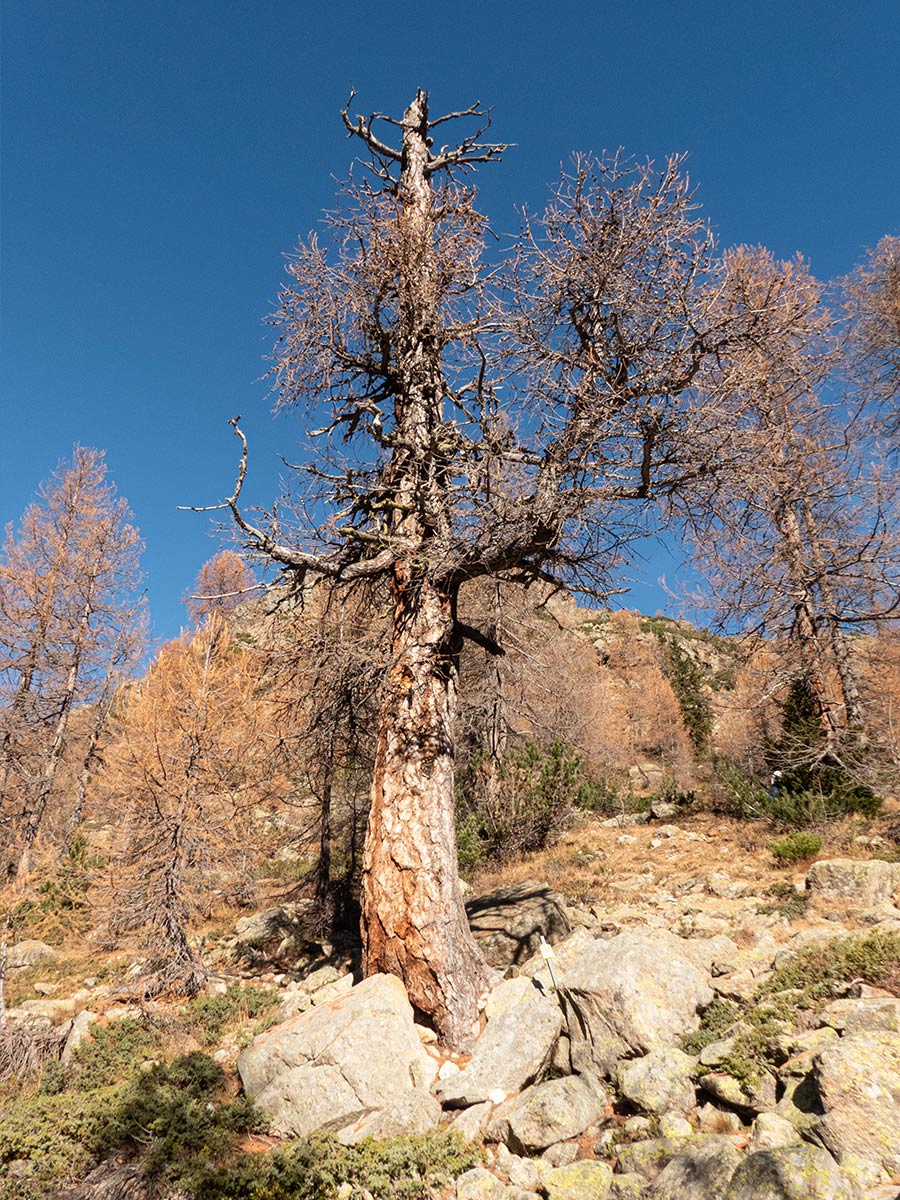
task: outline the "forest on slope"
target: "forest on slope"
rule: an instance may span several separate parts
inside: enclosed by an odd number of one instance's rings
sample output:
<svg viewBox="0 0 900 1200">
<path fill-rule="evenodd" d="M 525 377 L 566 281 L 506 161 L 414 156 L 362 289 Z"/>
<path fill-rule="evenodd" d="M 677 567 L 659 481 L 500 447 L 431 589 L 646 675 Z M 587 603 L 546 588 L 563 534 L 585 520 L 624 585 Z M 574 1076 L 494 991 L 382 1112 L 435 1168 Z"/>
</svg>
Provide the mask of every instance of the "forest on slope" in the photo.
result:
<svg viewBox="0 0 900 1200">
<path fill-rule="evenodd" d="M 49 874 L 98 820 L 113 832 L 102 858 L 106 938 L 144 926 L 156 950 L 144 991 L 195 994 L 205 983 L 189 924 L 210 886 L 250 894 L 256 864 L 293 839 L 322 922 L 347 919 L 359 904 L 365 973 L 394 972 L 448 1044 L 463 1048 L 473 1039 L 486 966 L 468 931 L 458 874 L 459 839 L 469 862 L 532 848 L 553 835 L 570 804 L 607 809 L 654 789 L 801 820 L 877 805 L 896 772 L 892 629 L 900 598 L 896 471 L 900 240 L 886 236 L 846 280 L 819 282 L 800 257 L 783 262 L 760 246 L 719 251 L 677 154 L 658 166 L 613 155 L 575 157 L 541 215 L 525 215 L 519 238 L 491 263 L 470 172 L 502 158 L 507 146 L 484 140 L 491 120 L 478 104 L 435 118 L 421 89 L 399 119 L 341 111 L 345 131 L 366 156 L 367 181 L 346 184 L 323 238 L 311 237 L 292 255 L 277 311 L 273 378 L 279 409 L 303 412 L 309 455 L 291 470 L 294 490 L 259 514 L 243 507 L 250 445 L 237 417 L 230 421 L 242 451 L 232 494 L 213 508 L 231 521 L 242 553 L 224 551 L 204 570 L 190 601 L 194 629 L 158 651 L 143 676 L 138 533 L 96 450 L 77 447 L 7 534 L 0 574 L 1 715 L 0 840 L 6 942 Z M 573 609 L 564 591 L 602 602 L 648 530 L 682 539 L 703 579 L 715 635 L 674 623 Z M 258 562 L 280 577 L 263 590 L 251 573 Z"/>
</svg>

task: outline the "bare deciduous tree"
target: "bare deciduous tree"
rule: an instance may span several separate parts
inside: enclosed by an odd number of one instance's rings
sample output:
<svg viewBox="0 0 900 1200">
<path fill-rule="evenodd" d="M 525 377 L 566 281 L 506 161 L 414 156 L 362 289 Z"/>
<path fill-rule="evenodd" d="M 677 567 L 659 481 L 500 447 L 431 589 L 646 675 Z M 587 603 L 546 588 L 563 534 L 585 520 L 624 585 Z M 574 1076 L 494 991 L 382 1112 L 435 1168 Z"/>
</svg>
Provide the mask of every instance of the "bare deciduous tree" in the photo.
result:
<svg viewBox="0 0 900 1200">
<path fill-rule="evenodd" d="M 838 344 L 830 314 L 823 304 L 824 289 L 800 259 L 779 263 L 767 250 L 742 247 L 724 256 L 716 300 L 749 334 L 720 355 L 704 377 L 730 434 L 722 471 L 701 494 L 694 529 L 697 557 L 719 614 L 727 626 L 779 639 L 787 652 L 788 677 L 802 680 L 819 713 L 825 751 L 834 754 L 845 731 L 863 740 L 866 726 L 860 663 L 852 648 L 851 633 L 895 612 L 900 550 L 888 518 L 887 482 L 859 454 L 863 426 L 852 411 L 822 399 L 838 363 Z M 839 695 L 834 695 L 830 679 L 837 680 Z"/>
<path fill-rule="evenodd" d="M 250 519 L 239 506 L 246 465 L 246 440 L 236 489 L 227 502 L 245 545 L 299 576 L 310 570 L 343 582 L 385 577 L 391 594 L 391 648 L 383 681 L 362 893 L 365 970 L 399 974 L 417 1008 L 432 1018 L 445 1041 L 464 1047 L 475 1034 L 479 997 L 490 975 L 466 923 L 456 864 L 453 761 L 458 652 L 465 637 L 487 645 L 490 640 L 458 619 L 457 598 L 462 583 L 481 577 L 572 581 L 601 592 L 633 530 L 623 508 L 680 487 L 701 468 L 685 464 L 684 445 L 717 439 L 716 425 L 693 404 L 695 377 L 728 331 L 716 328 L 702 283 L 712 246 L 677 158 L 660 170 L 614 160 L 579 160 L 542 219 L 530 222 L 502 277 L 481 265 L 486 226 L 465 179 L 473 166 L 498 159 L 505 147 L 485 141 L 480 106 L 433 119 L 421 90 L 400 118 L 342 116 L 348 133 L 368 150 L 374 182 L 349 188 L 344 208 L 330 219 L 330 244 L 311 238 L 295 255 L 277 314 L 277 386 L 281 408 L 304 406 L 314 427 L 312 461 L 304 470 L 318 490 L 298 511 L 330 514 L 316 531 L 308 520 L 287 535 L 274 519 Z M 482 126 L 455 144 L 442 144 L 446 128 L 464 120 Z M 399 136 L 396 145 L 377 131 L 385 125 Z"/>
<path fill-rule="evenodd" d="M 900 237 L 885 236 L 845 282 L 844 303 L 849 320 L 849 333 L 847 347 L 850 376 L 866 402 L 878 402 L 887 416 L 888 426 L 895 439 L 900 429 L 900 412 L 896 409 L 900 395 Z"/>
</svg>

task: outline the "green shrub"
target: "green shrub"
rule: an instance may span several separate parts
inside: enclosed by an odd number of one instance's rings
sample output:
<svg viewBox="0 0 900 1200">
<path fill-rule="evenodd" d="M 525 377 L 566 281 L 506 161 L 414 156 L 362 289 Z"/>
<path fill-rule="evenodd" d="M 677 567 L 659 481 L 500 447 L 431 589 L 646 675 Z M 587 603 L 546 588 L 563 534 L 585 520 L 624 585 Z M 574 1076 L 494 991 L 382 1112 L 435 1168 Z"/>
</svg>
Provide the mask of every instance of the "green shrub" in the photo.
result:
<svg viewBox="0 0 900 1200">
<path fill-rule="evenodd" d="M 72 1093 L 18 1097 L 13 1103 L 4 1103 L 0 1112 L 0 1178 L 4 1179 L 1 1194 L 5 1200 L 43 1200 L 91 1169 L 105 1146 L 104 1133 L 110 1108 L 115 1106 L 121 1089 L 115 1086 L 86 1094 Z M 20 1164 L 20 1173 L 17 1178 L 10 1175 L 9 1164 L 13 1162 Z"/>
<path fill-rule="evenodd" d="M 699 1029 L 684 1036 L 682 1040 L 682 1048 L 687 1053 L 696 1055 L 707 1046 L 723 1038 L 740 1016 L 740 1010 L 736 1004 L 717 995 L 703 1012 Z"/>
<path fill-rule="evenodd" d="M 771 797 L 770 814 L 790 824 L 801 824 L 857 812 L 873 815 L 882 803 L 870 788 L 855 781 L 846 767 L 831 754 L 823 732 L 818 705 L 808 680 L 801 678 L 792 681 L 781 707 L 781 732 L 776 740 L 767 742 L 767 758 L 771 767 L 781 772 L 777 796 Z"/>
<path fill-rule="evenodd" d="M 900 933 L 876 931 L 865 936 L 835 940 L 823 945 L 803 949 L 776 969 L 762 991 L 762 995 L 788 991 L 799 993 L 797 1007 L 812 1007 L 817 1001 L 841 995 L 849 981 L 857 981 L 895 991 L 900 983 Z"/>
<path fill-rule="evenodd" d="M 95 1025 L 90 1028 L 90 1037 L 82 1042 L 74 1052 L 68 1074 L 68 1086 L 83 1092 L 114 1085 L 140 1069 L 142 1063 L 159 1055 L 168 1029 L 164 1023 L 148 1019 L 128 1018 L 115 1021 L 106 1026 Z"/>
<path fill-rule="evenodd" d="M 139 1152 L 143 1170 L 192 1195 L 195 1184 L 207 1174 L 209 1160 L 221 1162 L 236 1154 L 240 1134 L 260 1128 L 260 1118 L 248 1101 L 228 1098 L 225 1074 L 217 1063 L 197 1051 L 167 1064 L 157 1063 L 144 1070 L 132 1068 L 127 1080 L 84 1090 L 85 1076 L 78 1078 L 79 1088 L 22 1098 L 0 1110 L 0 1176 L 5 1175 L 4 1165 L 14 1161 L 24 1164 L 21 1176 L 1 1192 L 4 1200 L 44 1200 L 83 1174 L 111 1150 L 123 1148 Z M 62 1080 L 51 1072 L 52 1091 L 56 1092 Z"/>
<path fill-rule="evenodd" d="M 227 1025 L 249 1022 L 271 1014 L 281 1001 L 277 990 L 251 986 L 243 986 L 231 983 L 225 993 L 199 996 L 188 1002 L 188 1013 L 198 1039 L 205 1045 L 213 1045 L 219 1041 Z"/>
<path fill-rule="evenodd" d="M 705 672 L 682 647 L 678 642 L 671 638 L 663 638 L 662 642 L 665 656 L 665 672 L 671 685 L 692 745 L 696 754 L 701 756 L 707 748 L 713 727 L 713 714 L 711 702 L 707 693 L 707 677 Z"/>
<path fill-rule="evenodd" d="M 235 1150 L 238 1134 L 262 1128 L 262 1118 L 245 1098 L 231 1100 L 226 1098 L 226 1078 L 221 1067 L 205 1054 L 193 1052 L 176 1059 L 170 1064 L 158 1064 L 132 1078 L 120 1093 L 117 1104 L 107 1111 L 102 1133 L 108 1145 L 131 1144 L 142 1148 L 142 1166 L 149 1176 L 166 1176 L 169 1181 L 188 1184 L 204 1175 L 208 1161 L 220 1161 Z"/>
<path fill-rule="evenodd" d="M 491 767 L 484 755 L 476 754 L 461 771 L 457 810 L 458 847 L 462 866 L 472 867 L 488 860 L 502 860 L 519 853 L 543 849 L 564 826 L 574 808 L 611 813 L 616 807 L 618 792 L 607 781 L 594 778 L 589 772 L 583 758 L 574 748 L 556 739 L 545 751 L 529 738 L 522 745 L 507 752 L 498 768 Z"/>
<path fill-rule="evenodd" d="M 191 1200 L 334 1200 L 342 1183 L 350 1185 L 353 1200 L 359 1200 L 366 1191 L 375 1200 L 419 1200 L 447 1187 L 457 1176 L 477 1163 L 477 1152 L 452 1132 L 435 1130 L 423 1135 L 400 1137 L 382 1142 L 365 1141 L 353 1147 L 343 1147 L 331 1138 L 318 1135 L 267 1155 L 247 1155 L 222 1170 L 211 1169 L 194 1181 Z"/>
<path fill-rule="evenodd" d="M 774 1068 L 785 1057 L 778 1047 L 778 1040 L 785 1032 L 788 1012 L 782 1005 L 757 1005 L 742 1015 L 745 1026 L 736 1036 L 730 1050 L 718 1068 L 730 1075 L 743 1085 L 751 1087 L 765 1070 Z"/>
<path fill-rule="evenodd" d="M 795 827 L 838 818 L 849 813 L 875 814 L 882 802 L 870 789 L 852 784 L 846 775 L 823 766 L 815 777 L 815 786 L 805 789 L 798 786 L 794 774 L 785 771 L 774 796 L 759 781 L 748 775 L 730 760 L 720 757 L 715 762 L 716 780 L 727 812 L 741 819 L 767 819 L 782 825 Z"/>
<path fill-rule="evenodd" d="M 861 981 L 896 993 L 900 988 L 900 933 L 875 932 L 862 937 L 841 939 L 802 950 L 779 965 L 753 997 L 739 1004 L 717 997 L 702 1014 L 700 1029 L 682 1039 L 682 1049 L 696 1055 L 706 1046 L 731 1035 L 734 1042 L 719 1067 L 745 1085 L 752 1085 L 762 1072 L 777 1066 L 786 1057 L 779 1045 L 780 1036 L 792 1029 L 807 1028 L 809 1023 L 795 1019 L 798 1012 L 816 1008 L 845 992 L 850 981 Z"/>
<path fill-rule="evenodd" d="M 809 907 L 810 897 L 808 892 L 799 892 L 789 883 L 776 883 L 767 889 L 766 895 L 772 897 L 770 901 L 759 906 L 758 911 L 764 915 L 776 915 L 788 921 L 792 921 L 805 915 Z"/>
<path fill-rule="evenodd" d="M 822 849 L 822 839 L 819 835 L 809 832 L 799 831 L 787 835 L 771 844 L 770 849 L 775 859 L 782 865 L 789 865 L 812 859 Z"/>
<path fill-rule="evenodd" d="M 475 814 L 470 812 L 465 814 L 458 822 L 456 831 L 458 864 L 462 871 L 474 870 L 484 862 L 487 856 L 486 842 L 482 840 L 479 831 L 479 822 Z"/>
</svg>

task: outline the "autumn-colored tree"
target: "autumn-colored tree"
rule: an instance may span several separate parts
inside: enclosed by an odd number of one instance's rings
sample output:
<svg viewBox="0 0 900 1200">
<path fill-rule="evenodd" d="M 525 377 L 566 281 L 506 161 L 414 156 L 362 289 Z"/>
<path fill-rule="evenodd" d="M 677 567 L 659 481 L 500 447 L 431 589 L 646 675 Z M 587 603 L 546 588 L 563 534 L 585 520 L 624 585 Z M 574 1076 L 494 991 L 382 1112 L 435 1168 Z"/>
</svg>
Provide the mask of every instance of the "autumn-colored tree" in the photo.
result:
<svg viewBox="0 0 900 1200">
<path fill-rule="evenodd" d="M 315 840 L 319 848 L 312 877 L 318 919 L 323 926 L 347 918 L 348 890 L 357 877 L 374 762 L 379 683 L 384 667 L 387 628 L 383 613 L 385 596 L 367 582 L 343 588 L 323 578 L 308 590 L 301 603 L 280 605 L 267 623 L 267 695 L 276 712 L 299 801 L 309 814 L 299 834 L 307 846 Z"/>
<path fill-rule="evenodd" d="M 141 683 L 130 686 L 120 700 L 101 781 L 102 790 L 122 808 L 121 845 L 111 882 L 114 923 L 124 928 L 146 927 L 154 953 L 145 990 L 194 995 L 205 981 L 205 969 L 189 943 L 189 923 L 202 898 L 227 876 L 245 869 L 254 834 L 253 806 L 262 803 L 276 770 L 273 753 L 276 740 L 265 723 L 269 708 L 256 693 L 261 675 L 258 657 L 227 642 L 219 614 L 211 614 L 198 634 L 165 645 Z"/>
<path fill-rule="evenodd" d="M 787 681 L 798 679 L 820 715 L 822 752 L 835 754 L 843 731 L 864 739 L 866 726 L 860 663 L 850 633 L 890 614 L 897 603 L 900 547 L 888 522 L 887 482 L 861 458 L 854 414 L 822 398 L 838 362 L 832 320 L 823 302 L 824 289 L 801 260 L 777 262 L 767 250 L 742 247 L 725 256 L 716 286 L 717 302 L 752 334 L 720 355 L 704 378 L 730 436 L 720 474 L 711 477 L 693 512 L 696 556 L 724 625 L 777 639 L 786 655 Z"/>
<path fill-rule="evenodd" d="M 258 595 L 260 586 L 245 561 L 234 551 L 226 549 L 218 553 L 202 566 L 191 593 L 186 601 L 193 624 L 198 627 L 209 614 L 226 614 Z"/>
<path fill-rule="evenodd" d="M 309 570 L 342 582 L 384 578 L 391 592 L 391 647 L 383 682 L 362 894 L 365 971 L 396 973 L 447 1042 L 465 1046 L 475 1036 L 479 997 L 491 975 L 467 927 L 456 863 L 453 766 L 458 654 L 464 638 L 486 640 L 457 618 L 459 588 L 476 578 L 565 579 L 602 592 L 632 531 L 622 507 L 681 487 L 698 469 L 684 459 L 686 448 L 704 442 L 711 454 L 719 432 L 692 401 L 698 371 L 723 342 L 701 282 L 710 260 L 711 242 L 677 158 L 658 169 L 617 160 L 578 160 L 542 219 L 530 222 L 506 273 L 503 293 L 487 294 L 499 276 L 481 264 L 486 228 L 471 188 L 459 183 L 476 164 L 497 160 L 505 147 L 483 141 L 484 123 L 478 106 L 432 119 L 426 92 L 419 91 L 400 119 L 343 115 L 346 131 L 369 151 L 375 186 L 350 187 L 345 207 L 330 220 L 330 245 L 313 238 L 296 253 L 278 312 L 277 381 L 280 408 L 304 406 L 316 431 L 309 460 L 312 491 L 296 511 L 328 515 L 293 532 L 264 517 L 254 523 L 240 508 L 247 444 L 229 507 L 247 546 L 300 577 Z M 469 120 L 482 125 L 455 145 L 445 143 L 445 128 Z M 383 119 L 400 144 L 378 136 Z"/>
<path fill-rule="evenodd" d="M 113 678 L 132 667 L 140 650 L 142 603 L 138 562 L 142 546 L 127 505 L 107 478 L 103 453 L 76 446 L 71 462 L 63 462 L 25 513 L 17 529 L 9 528 L 0 565 L 0 683 L 4 691 L 0 713 L 0 812 L 4 875 L 27 872 L 29 857 L 40 830 L 66 745 L 74 705 L 101 702 Z"/>
<path fill-rule="evenodd" d="M 900 428 L 900 281 L 900 236 L 885 236 L 844 283 L 844 306 L 849 322 L 846 350 L 850 378 L 864 402 L 871 406 L 874 401 L 878 409 L 887 419 L 886 424 L 896 443 Z"/>
<path fill-rule="evenodd" d="M 0 890 L 5 910 L 0 950 L 0 1025 L 6 1020 L 3 999 L 6 942 L 12 911 L 27 884 L 32 858 L 69 740 L 74 706 L 92 702 L 96 707 L 87 746 L 82 749 L 83 775 L 89 768 L 107 710 L 105 699 L 112 681 L 133 667 L 140 649 L 142 601 L 138 591 L 141 543 L 127 507 L 108 480 L 102 452 L 76 446 L 71 462 L 63 462 L 26 510 L 17 528 L 8 527 L 0 567 Z M 80 818 L 77 799 L 64 823 L 69 835 Z"/>
</svg>

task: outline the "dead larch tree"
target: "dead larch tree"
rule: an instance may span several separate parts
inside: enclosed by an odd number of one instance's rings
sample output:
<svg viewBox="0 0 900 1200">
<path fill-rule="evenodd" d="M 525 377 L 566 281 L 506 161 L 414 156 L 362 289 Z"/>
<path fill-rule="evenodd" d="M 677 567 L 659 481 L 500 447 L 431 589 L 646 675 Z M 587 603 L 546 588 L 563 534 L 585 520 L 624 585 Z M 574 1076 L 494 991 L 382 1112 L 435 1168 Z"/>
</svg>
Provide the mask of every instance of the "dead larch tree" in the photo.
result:
<svg viewBox="0 0 900 1200">
<path fill-rule="evenodd" d="M 502 268 L 481 263 L 487 226 L 465 181 L 474 165 L 496 161 L 506 147 L 483 140 L 486 124 L 479 106 L 431 119 L 427 93 L 419 91 L 400 119 L 342 113 L 346 131 L 369 152 L 370 182 L 346 188 L 343 208 L 330 218 L 330 245 L 312 237 L 296 252 L 274 321 L 278 329 L 276 377 L 280 408 L 304 407 L 309 415 L 312 450 L 305 472 L 311 483 L 299 512 L 329 514 L 324 523 L 300 522 L 289 536 L 267 515 L 252 520 L 239 506 L 248 449 L 236 418 L 231 423 L 244 444 L 237 485 L 227 502 L 245 546 L 301 577 L 309 571 L 343 582 L 386 577 L 390 591 L 391 648 L 382 687 L 362 890 L 365 971 L 399 974 L 415 1007 L 431 1017 L 445 1042 L 464 1047 L 475 1033 L 479 998 L 491 975 L 468 929 L 456 866 L 453 762 L 458 653 L 465 637 L 493 647 L 491 640 L 457 619 L 460 586 L 481 577 L 571 582 L 601 592 L 633 529 L 624 516 L 627 501 L 647 501 L 684 484 L 696 469 L 681 451 L 702 441 L 715 455 L 716 423 L 693 402 L 695 375 L 729 331 L 713 327 L 702 282 L 713 247 L 677 158 L 658 169 L 615 159 L 577 159 L 542 219 L 530 221 Z M 469 120 L 481 127 L 455 144 L 441 144 L 446 128 Z M 397 144 L 376 132 L 385 126 L 397 135 Z"/>
</svg>

